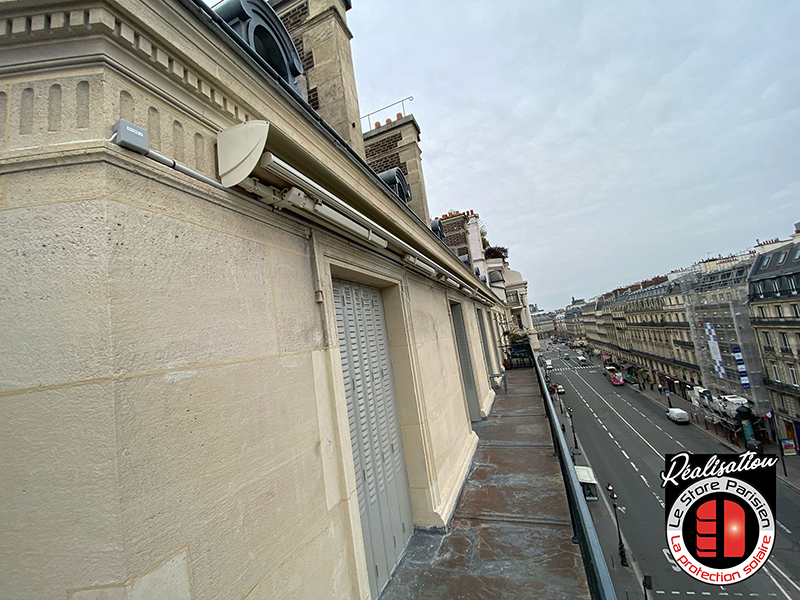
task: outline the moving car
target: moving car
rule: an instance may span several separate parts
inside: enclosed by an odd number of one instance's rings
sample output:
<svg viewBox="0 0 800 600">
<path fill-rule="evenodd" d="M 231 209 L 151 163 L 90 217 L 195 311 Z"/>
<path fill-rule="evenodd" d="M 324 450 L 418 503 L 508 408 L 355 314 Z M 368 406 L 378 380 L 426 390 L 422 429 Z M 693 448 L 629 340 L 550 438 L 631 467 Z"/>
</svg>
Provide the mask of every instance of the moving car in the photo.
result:
<svg viewBox="0 0 800 600">
<path fill-rule="evenodd" d="M 546 369 L 551 369 L 553 368 L 552 361 L 551 359 L 546 359 L 545 364 Z"/>
<path fill-rule="evenodd" d="M 565 390 L 563 386 L 558 384 L 556 390 L 559 395 L 561 395 L 565 394 Z"/>
<path fill-rule="evenodd" d="M 565 353 L 564 356 L 564 360 L 570 360 L 570 355 L 567 353 Z"/>
<path fill-rule="evenodd" d="M 585 356 L 578 356 L 577 359 L 578 363 L 582 366 L 584 366 L 587 364 L 587 360 Z"/>
<path fill-rule="evenodd" d="M 689 415 L 686 411 L 679 408 L 671 408 L 666 411 L 667 416 L 670 420 L 678 424 L 687 424 L 690 422 Z"/>
</svg>

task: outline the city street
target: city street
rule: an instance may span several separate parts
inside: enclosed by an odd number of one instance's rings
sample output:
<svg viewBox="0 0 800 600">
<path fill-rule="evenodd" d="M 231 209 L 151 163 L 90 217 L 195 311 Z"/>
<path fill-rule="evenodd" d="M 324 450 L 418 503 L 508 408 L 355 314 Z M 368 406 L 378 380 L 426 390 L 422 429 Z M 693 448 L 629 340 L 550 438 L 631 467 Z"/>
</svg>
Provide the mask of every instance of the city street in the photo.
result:
<svg viewBox="0 0 800 600">
<path fill-rule="evenodd" d="M 775 548 L 766 566 L 754 576 L 741 583 L 721 587 L 702 584 L 681 571 L 668 553 L 664 528 L 664 497 L 659 474 L 664 468 L 664 454 L 680 452 L 730 454 L 731 449 L 695 425 L 678 425 L 666 419 L 665 408 L 629 385 L 615 387 L 603 377 L 601 360 L 580 367 L 574 359 L 575 352 L 563 346 L 546 345 L 541 354 L 552 361 L 551 379 L 565 388 L 564 405 L 573 409 L 574 425 L 580 452 L 576 463 L 591 466 L 599 483 L 599 494 L 605 494 L 605 485 L 610 482 L 618 496 L 620 528 L 625 539 L 629 562 L 638 566 L 637 581 L 641 581 L 641 574 L 652 575 L 653 587 L 647 597 L 747 597 L 800 599 L 800 588 L 797 575 L 800 571 L 800 553 L 797 546 L 800 535 L 800 495 L 780 480 L 777 485 L 777 505 L 778 535 Z M 594 518 L 610 519 L 602 500 L 590 503 Z M 637 593 L 629 587 L 631 577 L 628 573 L 624 588 L 631 597 L 643 597 L 640 586 Z M 616 551 L 617 541 L 615 528 L 612 539 L 601 539 L 602 545 Z M 626 598 L 625 593 L 620 594 L 619 568 L 611 572 L 620 598 Z M 569 419 L 563 416 L 568 441 L 573 439 Z M 574 358 L 567 361 L 560 358 L 554 348 L 561 348 L 561 357 L 567 352 Z"/>
</svg>

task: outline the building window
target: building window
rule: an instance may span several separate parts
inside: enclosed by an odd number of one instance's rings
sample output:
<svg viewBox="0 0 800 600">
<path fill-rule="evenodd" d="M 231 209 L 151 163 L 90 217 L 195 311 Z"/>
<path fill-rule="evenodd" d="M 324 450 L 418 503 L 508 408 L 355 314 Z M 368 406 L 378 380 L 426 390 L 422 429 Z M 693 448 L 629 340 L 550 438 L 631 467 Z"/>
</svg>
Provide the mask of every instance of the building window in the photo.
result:
<svg viewBox="0 0 800 600">
<path fill-rule="evenodd" d="M 793 365 L 787 365 L 788 370 L 790 375 L 791 383 L 796 386 L 799 386 L 797 372 L 795 366 Z"/>
<path fill-rule="evenodd" d="M 771 336 L 769 332 L 765 331 L 764 333 L 763 331 L 763 335 L 765 346 L 770 347 L 772 346 Z"/>
<path fill-rule="evenodd" d="M 794 304 L 792 305 L 793 313 L 794 317 L 800 317 L 800 305 L 796 304 Z"/>
<path fill-rule="evenodd" d="M 773 380 L 778 383 L 780 383 L 780 377 L 779 373 L 778 366 L 775 362 L 772 362 L 771 365 L 773 376 Z"/>
<path fill-rule="evenodd" d="M 787 278 L 788 286 L 791 294 L 797 294 L 797 286 L 794 277 L 789 277 Z"/>
<path fill-rule="evenodd" d="M 783 264 L 784 263 L 788 253 L 786 252 L 782 252 L 779 257 L 778 264 L 779 265 Z"/>
<path fill-rule="evenodd" d="M 765 256 L 762 262 L 761 268 L 764 269 L 768 266 L 770 262 L 771 256 Z"/>
<path fill-rule="evenodd" d="M 781 318 L 783 317 L 782 306 L 780 305 L 775 305 L 775 312 L 777 317 Z"/>
<path fill-rule="evenodd" d="M 764 297 L 763 287 L 762 283 L 756 283 L 755 286 L 757 295 L 762 298 Z"/>
<path fill-rule="evenodd" d="M 765 309 L 763 306 L 759 306 L 758 308 L 759 312 L 759 316 L 762 318 L 765 318 L 766 316 Z"/>
<path fill-rule="evenodd" d="M 772 289 L 776 296 L 780 296 L 779 283 L 779 279 L 775 279 L 770 281 Z"/>
<path fill-rule="evenodd" d="M 798 248 L 798 249 L 795 253 L 793 260 L 796 261 L 800 260 L 800 248 Z"/>
<path fill-rule="evenodd" d="M 780 332 L 780 334 L 781 344 L 782 348 L 788 348 L 790 347 L 789 342 L 788 335 L 784 332 Z"/>
</svg>

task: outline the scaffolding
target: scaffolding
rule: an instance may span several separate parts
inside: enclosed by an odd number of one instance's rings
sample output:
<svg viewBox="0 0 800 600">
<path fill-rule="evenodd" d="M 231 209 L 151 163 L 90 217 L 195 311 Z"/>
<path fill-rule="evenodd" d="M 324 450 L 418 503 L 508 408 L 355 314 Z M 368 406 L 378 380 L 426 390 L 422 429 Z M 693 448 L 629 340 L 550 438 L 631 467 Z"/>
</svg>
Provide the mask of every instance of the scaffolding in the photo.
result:
<svg viewBox="0 0 800 600">
<path fill-rule="evenodd" d="M 754 415 L 763 416 L 770 410 L 769 396 L 763 385 L 762 369 L 755 334 L 749 320 L 747 276 L 754 259 L 750 256 L 744 256 L 724 268 L 705 271 L 700 268 L 690 277 L 685 305 L 698 366 L 700 367 L 703 384 L 716 397 L 727 395 L 736 395 L 746 398 Z M 722 427 L 737 436 L 742 429 L 741 421 L 699 403 L 694 406 L 697 415 L 714 424 Z M 756 433 L 765 432 L 763 419 L 759 419 L 754 425 Z"/>
</svg>

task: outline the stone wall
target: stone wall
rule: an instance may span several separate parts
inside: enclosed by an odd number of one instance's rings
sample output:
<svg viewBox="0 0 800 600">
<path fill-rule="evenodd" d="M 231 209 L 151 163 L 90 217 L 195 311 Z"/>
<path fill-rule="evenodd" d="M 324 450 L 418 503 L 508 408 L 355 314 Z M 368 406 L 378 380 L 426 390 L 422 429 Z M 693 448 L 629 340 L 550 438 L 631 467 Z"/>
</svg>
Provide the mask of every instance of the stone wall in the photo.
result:
<svg viewBox="0 0 800 600">
<path fill-rule="evenodd" d="M 177 2 L 119 0 L 86 8 L 68 3 L 47 13 L 2 13 L 0 32 L 0 157 L 3 163 L 0 185 L 0 327 L 7 345 L 0 367 L 0 478 L 4 483 L 0 497 L 0 567 L 4 597 L 99 599 L 364 598 L 369 594 L 331 292 L 331 278 L 346 278 L 382 288 L 416 526 L 443 526 L 451 515 L 477 440 L 469 425 L 448 310 L 449 299 L 464 302 L 477 382 L 486 381 L 472 301 L 338 236 L 235 197 L 108 142 L 113 124 L 120 116 L 148 129 L 152 148 L 216 178 L 216 133 L 248 119 L 267 119 L 334 172 L 344 186 L 359 187 L 385 221 L 456 272 L 459 266 L 407 215 L 289 99 L 218 39 L 208 25 Z M 491 390 L 480 389 L 485 407 Z"/>
</svg>

